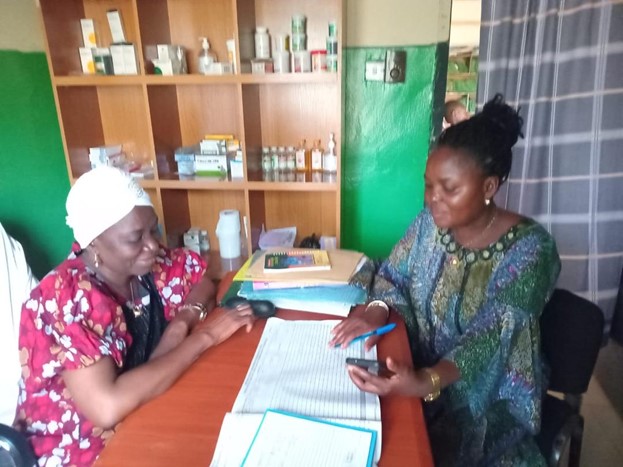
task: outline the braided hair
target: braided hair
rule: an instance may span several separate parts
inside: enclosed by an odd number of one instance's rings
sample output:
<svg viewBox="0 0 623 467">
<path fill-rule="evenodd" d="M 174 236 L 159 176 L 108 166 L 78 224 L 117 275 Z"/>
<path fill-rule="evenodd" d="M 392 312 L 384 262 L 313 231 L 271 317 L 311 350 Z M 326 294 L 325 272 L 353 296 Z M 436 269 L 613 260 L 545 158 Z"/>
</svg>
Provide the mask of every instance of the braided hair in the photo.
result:
<svg viewBox="0 0 623 467">
<path fill-rule="evenodd" d="M 481 111 L 469 119 L 452 126 L 443 131 L 436 142 L 436 147 L 447 147 L 464 152 L 473 158 L 476 163 L 480 166 L 486 176 L 498 176 L 501 184 L 508 178 L 512 162 L 512 148 L 520 136 L 524 138 L 521 130 L 523 122 L 517 111 L 504 102 L 503 96 L 499 93 L 486 103 Z"/>
</svg>

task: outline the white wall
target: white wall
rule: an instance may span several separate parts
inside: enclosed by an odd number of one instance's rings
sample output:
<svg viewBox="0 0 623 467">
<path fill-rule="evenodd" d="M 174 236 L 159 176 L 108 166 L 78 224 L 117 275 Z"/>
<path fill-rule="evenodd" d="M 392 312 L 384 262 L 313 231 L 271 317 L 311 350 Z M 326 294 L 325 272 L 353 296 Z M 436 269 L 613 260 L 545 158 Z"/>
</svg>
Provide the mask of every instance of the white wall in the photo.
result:
<svg viewBox="0 0 623 467">
<path fill-rule="evenodd" d="M 370 47 L 389 46 L 424 45 L 447 41 L 450 33 L 449 25 L 451 0 L 346 0 L 346 45 L 351 47 L 366 46 Z"/>
<path fill-rule="evenodd" d="M 346 46 L 392 46 L 433 44 L 447 40 L 450 36 L 450 0 L 346 0 Z M 40 21 L 37 12 L 36 0 L 0 0 L 0 49 L 27 51 L 44 51 L 44 44 Z M 475 0 L 462 1 L 468 3 Z"/>
<path fill-rule="evenodd" d="M 43 37 L 35 0 L 0 0 L 0 49 L 4 50 L 35 51 L 44 51 L 44 46 Z"/>
<path fill-rule="evenodd" d="M 481 0 L 454 0 L 452 7 L 451 27 L 450 38 L 450 47 L 470 47 L 468 48 L 478 47 L 479 43 L 481 12 Z"/>
</svg>

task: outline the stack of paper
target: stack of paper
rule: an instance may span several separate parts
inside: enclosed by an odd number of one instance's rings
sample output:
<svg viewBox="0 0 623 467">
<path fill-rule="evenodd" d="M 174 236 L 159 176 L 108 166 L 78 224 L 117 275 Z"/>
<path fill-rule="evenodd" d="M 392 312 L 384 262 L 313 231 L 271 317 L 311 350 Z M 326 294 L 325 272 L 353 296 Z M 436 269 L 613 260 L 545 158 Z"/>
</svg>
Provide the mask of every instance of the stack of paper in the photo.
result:
<svg viewBox="0 0 623 467">
<path fill-rule="evenodd" d="M 346 317 L 353 305 L 365 303 L 367 296 L 367 288 L 361 284 L 351 284 L 350 281 L 367 259 L 362 253 L 345 250 L 329 250 L 324 252 L 328 257 L 330 269 L 321 270 L 293 271 L 277 274 L 265 271 L 266 259 L 276 251 L 274 250 L 256 252 L 241 269 L 235 277 L 231 288 L 223 299 L 223 302 L 235 294 L 249 299 L 271 301 L 279 308 L 316 312 Z M 291 254 L 307 253 L 311 250 L 297 249 L 290 249 Z"/>
<path fill-rule="evenodd" d="M 331 268 L 327 270 L 299 271 L 292 271 L 287 273 L 287 282 L 298 282 L 308 284 L 348 284 L 351 277 L 363 257 L 363 253 L 346 250 L 329 250 L 328 252 Z M 282 281 L 286 280 L 285 275 L 281 274 L 268 273 L 264 271 L 264 256 L 271 253 L 271 250 L 259 252 L 257 260 L 253 261 L 244 275 L 244 280 L 263 281 Z M 296 251 L 300 249 L 292 249 L 289 251 Z"/>
<path fill-rule="evenodd" d="M 230 412 L 224 419 L 216 449 L 211 465 L 215 467 L 240 466 L 254 440 L 266 411 L 272 409 L 305 416 L 318 418 L 343 425 L 372 430 L 377 434 L 374 458 L 375 462 L 379 460 L 381 445 L 381 428 L 380 403 L 377 396 L 362 392 L 353 384 L 347 374 L 345 361 L 347 357 L 376 359 L 376 348 L 365 353 L 362 342 L 357 342 L 345 349 L 329 347 L 330 331 L 339 321 L 286 321 L 270 317 L 242 387 Z M 356 448 L 349 444 L 346 449 L 356 449 L 359 455 L 368 449 L 369 444 L 359 444 Z M 307 443 L 304 436 L 297 443 Z M 326 430 L 316 426 L 315 428 L 326 434 Z M 289 465 L 301 465 L 296 462 Z"/>
</svg>

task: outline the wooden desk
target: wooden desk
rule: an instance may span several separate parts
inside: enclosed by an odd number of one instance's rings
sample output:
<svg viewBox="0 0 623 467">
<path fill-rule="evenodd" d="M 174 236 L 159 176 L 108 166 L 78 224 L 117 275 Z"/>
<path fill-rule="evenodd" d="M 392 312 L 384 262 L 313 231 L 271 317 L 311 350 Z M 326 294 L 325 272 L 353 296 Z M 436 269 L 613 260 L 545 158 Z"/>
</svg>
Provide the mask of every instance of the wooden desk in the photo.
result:
<svg viewBox="0 0 623 467">
<path fill-rule="evenodd" d="M 101 454 L 96 466 L 100 467 L 137 466 L 208 466 L 213 455 L 224 415 L 230 411 L 242 384 L 265 325 L 265 320 L 259 320 L 249 334 L 242 329 L 224 343 L 205 352 L 171 388 L 159 397 L 143 406 L 126 418 L 117 428 L 117 432 Z M 392 397 L 381 399 L 381 411 L 383 424 L 381 466 L 433 466 L 431 453 L 420 401 L 412 398 Z M 405 325 L 399 317 L 393 315 L 391 320 L 398 323 L 397 329 L 383 338 L 378 347 L 378 353 L 381 358 L 390 355 L 404 361 L 411 359 Z M 332 316 L 284 310 L 280 310 L 277 316 L 287 319 L 336 319 Z M 229 275 L 218 288 L 225 291 L 233 275 Z"/>
</svg>

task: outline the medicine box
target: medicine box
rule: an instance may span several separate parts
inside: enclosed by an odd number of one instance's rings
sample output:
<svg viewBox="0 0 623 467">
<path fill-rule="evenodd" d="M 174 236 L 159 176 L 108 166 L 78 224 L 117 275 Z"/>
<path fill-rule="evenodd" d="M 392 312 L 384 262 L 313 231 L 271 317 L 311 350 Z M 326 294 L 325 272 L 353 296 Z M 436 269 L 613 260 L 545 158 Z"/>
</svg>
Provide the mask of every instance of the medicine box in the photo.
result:
<svg viewBox="0 0 623 467">
<path fill-rule="evenodd" d="M 169 61 L 171 68 L 174 75 L 187 73 L 186 51 L 183 46 L 171 44 L 158 44 L 156 45 L 148 45 L 146 48 L 146 60 L 151 61 L 156 66 L 156 62 L 162 63 L 162 61 Z"/>
<path fill-rule="evenodd" d="M 170 59 L 156 59 L 152 60 L 154 67 L 154 74 L 158 75 L 169 76 L 173 76 L 173 65 Z"/>
<path fill-rule="evenodd" d="M 220 176 L 227 173 L 227 157 L 224 155 L 218 155 L 196 154 L 195 157 L 195 173 L 198 175 L 213 175 Z"/>
<path fill-rule="evenodd" d="M 99 157 L 103 157 L 118 154 L 122 152 L 122 145 L 106 145 L 104 146 L 93 147 L 89 148 L 89 153 Z"/>
<path fill-rule="evenodd" d="M 194 152 L 188 152 L 185 148 L 181 148 L 178 150 L 176 150 L 174 157 L 177 163 L 178 169 L 179 174 L 184 175 L 194 175 L 195 171 L 195 156 Z"/>
<path fill-rule="evenodd" d="M 241 150 L 238 150 L 235 157 L 229 160 L 229 168 L 230 178 L 235 179 L 244 178 L 242 152 Z"/>
<path fill-rule="evenodd" d="M 227 151 L 227 140 L 223 139 L 205 139 L 200 142 L 200 150 L 201 154 L 218 155 L 226 155 Z"/>
<path fill-rule="evenodd" d="M 97 47 L 95 32 L 94 23 L 93 19 L 81 19 L 80 22 L 81 27 L 84 46 L 86 48 L 93 48 Z"/>
<path fill-rule="evenodd" d="M 134 75 L 138 74 L 137 62 L 136 59 L 135 48 L 133 44 L 119 44 L 115 45 L 111 45 L 110 50 L 112 58 L 114 73 L 116 75 Z"/>
<path fill-rule="evenodd" d="M 112 39 L 112 43 L 115 44 L 125 43 L 126 41 L 125 35 L 119 10 L 114 9 L 107 11 L 107 17 L 111 33 Z"/>
<path fill-rule="evenodd" d="M 252 59 L 251 62 L 252 74 L 259 74 L 274 73 L 274 65 L 272 59 Z"/>
<path fill-rule="evenodd" d="M 231 63 L 227 62 L 216 62 L 212 63 L 208 74 L 222 75 L 227 74 L 233 74 L 233 68 Z"/>
<path fill-rule="evenodd" d="M 82 70 L 83 74 L 95 74 L 95 66 L 92 48 L 80 47 L 79 52 Z"/>
</svg>

